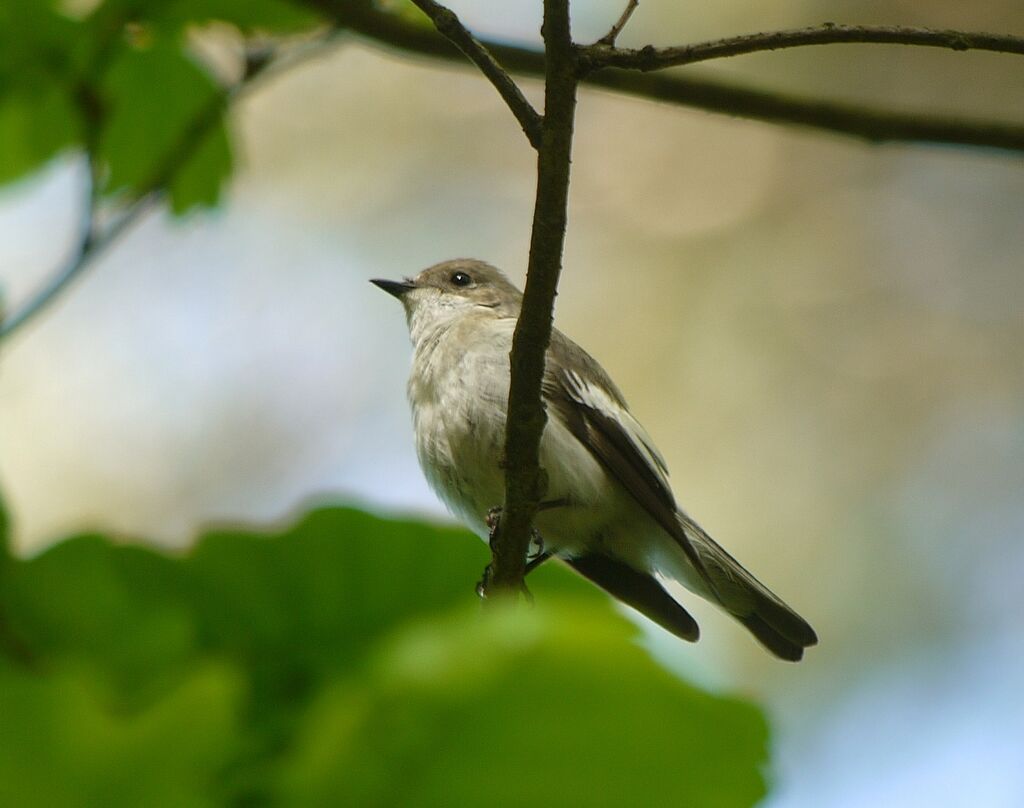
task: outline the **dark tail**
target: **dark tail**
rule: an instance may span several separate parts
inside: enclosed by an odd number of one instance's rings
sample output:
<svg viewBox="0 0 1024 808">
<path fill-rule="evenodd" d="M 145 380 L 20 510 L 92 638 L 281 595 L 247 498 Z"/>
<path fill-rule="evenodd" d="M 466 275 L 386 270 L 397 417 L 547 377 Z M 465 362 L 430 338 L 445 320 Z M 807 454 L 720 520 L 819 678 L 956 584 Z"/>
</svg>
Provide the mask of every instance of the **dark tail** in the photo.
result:
<svg viewBox="0 0 1024 808">
<path fill-rule="evenodd" d="M 765 647 L 779 658 L 795 662 L 802 658 L 804 649 L 817 643 L 817 635 L 808 623 L 752 575 L 684 513 L 679 518 L 688 537 L 696 548 L 712 580 L 712 586 L 721 606 L 746 627 Z"/>
<path fill-rule="evenodd" d="M 639 572 L 624 564 L 606 556 L 594 554 L 565 560 L 572 568 L 619 600 L 632 607 L 679 638 L 693 642 L 699 638 L 699 627 L 691 615 L 663 589 L 653 576 Z"/>
</svg>

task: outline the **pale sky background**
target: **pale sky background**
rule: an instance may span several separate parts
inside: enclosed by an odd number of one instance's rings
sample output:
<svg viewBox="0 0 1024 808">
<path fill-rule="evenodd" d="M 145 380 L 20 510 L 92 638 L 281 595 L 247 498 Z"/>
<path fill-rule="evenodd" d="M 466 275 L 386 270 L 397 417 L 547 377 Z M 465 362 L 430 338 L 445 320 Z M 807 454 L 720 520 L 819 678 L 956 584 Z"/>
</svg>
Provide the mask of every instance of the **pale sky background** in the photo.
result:
<svg viewBox="0 0 1024 808">
<path fill-rule="evenodd" d="M 580 100 L 565 268 L 555 319 L 609 369 L 668 460 L 678 498 L 725 546 L 813 622 L 823 641 L 798 667 L 774 662 L 729 620 L 698 606 L 704 636 L 697 646 L 650 639 L 665 662 L 710 686 L 749 694 L 767 706 L 776 728 L 776 784 L 769 806 L 1024 806 L 1024 628 L 1024 161 L 1018 156 L 949 148 L 879 147 L 583 90 Z M 353 42 L 263 88 L 234 117 L 240 167 L 221 210 L 176 221 L 156 214 L 141 224 L 0 355 L 0 486 L 15 517 L 18 546 L 28 553 L 79 529 L 96 528 L 179 547 L 209 522 L 278 520 L 314 499 L 360 503 L 376 511 L 446 517 L 416 468 L 404 389 L 410 353 L 401 309 L 366 280 L 405 275 L 446 257 L 487 258 L 523 280 L 533 196 L 535 157 L 493 90 L 471 70 L 408 60 Z M 914 109 L 1021 120 L 1024 65 L 1017 57 L 863 46 L 769 54 L 708 66 L 704 74 L 745 77 L 761 85 Z M 1024 33 L 1020 0 L 971 4 L 951 1 L 807 2 L 688 5 L 642 3 L 621 44 L 660 44 L 823 21 L 909 24 Z M 14 306 L 61 260 L 74 233 L 80 167 L 70 157 L 0 194 L 0 281 Z M 480 32 L 522 42 L 537 41 L 538 2 L 452 4 Z M 596 39 L 619 13 L 619 2 L 576 2 L 573 29 L 580 40 Z"/>
</svg>

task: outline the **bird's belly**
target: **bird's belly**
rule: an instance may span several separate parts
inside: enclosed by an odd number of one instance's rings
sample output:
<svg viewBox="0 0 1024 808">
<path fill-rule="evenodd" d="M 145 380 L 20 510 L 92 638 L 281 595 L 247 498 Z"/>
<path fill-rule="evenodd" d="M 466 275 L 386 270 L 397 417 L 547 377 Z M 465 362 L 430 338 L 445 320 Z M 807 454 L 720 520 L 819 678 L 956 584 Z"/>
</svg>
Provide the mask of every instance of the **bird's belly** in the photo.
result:
<svg viewBox="0 0 1024 808">
<path fill-rule="evenodd" d="M 501 505 L 504 498 L 504 476 L 501 466 L 504 439 L 503 420 L 499 423 L 481 413 L 469 412 L 457 402 L 440 401 L 418 405 L 414 414 L 418 458 L 428 482 L 452 513 L 478 534 L 487 535 L 486 516 L 490 509 Z"/>
<path fill-rule="evenodd" d="M 460 409 L 461 401 L 421 402 L 415 413 L 418 456 L 428 482 L 453 514 L 480 536 L 487 537 L 486 517 L 491 509 L 503 505 L 505 491 L 504 471 L 501 464 L 504 444 L 504 412 L 497 418 L 491 413 Z M 540 461 L 548 481 L 543 501 L 564 503 L 542 509 L 534 519 L 547 551 L 558 555 L 575 556 L 585 554 L 605 534 L 608 516 L 616 510 L 612 505 L 622 494 L 611 482 L 603 468 L 584 446 L 558 421 L 552 418 L 548 422 L 541 440 Z"/>
</svg>

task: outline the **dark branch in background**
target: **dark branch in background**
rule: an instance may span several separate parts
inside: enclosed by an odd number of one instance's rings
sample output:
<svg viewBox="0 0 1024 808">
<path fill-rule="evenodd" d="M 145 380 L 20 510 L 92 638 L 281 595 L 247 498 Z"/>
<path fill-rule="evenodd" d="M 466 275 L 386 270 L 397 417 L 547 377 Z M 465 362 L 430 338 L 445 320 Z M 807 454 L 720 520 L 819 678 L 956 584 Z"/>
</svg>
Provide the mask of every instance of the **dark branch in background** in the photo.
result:
<svg viewBox="0 0 1024 808">
<path fill-rule="evenodd" d="M 616 39 L 628 22 L 633 13 L 639 4 L 639 0 L 628 0 L 627 5 L 620 17 L 613 25 L 607 34 L 598 40 L 596 44 L 610 47 L 614 47 Z"/>
<path fill-rule="evenodd" d="M 485 582 L 485 596 L 492 591 L 518 593 L 522 583 L 534 515 L 547 486 L 539 462 L 539 447 L 547 416 L 541 399 L 541 385 L 552 326 L 554 300 L 557 291 L 567 219 L 568 188 L 578 72 L 570 30 L 568 0 L 545 0 L 543 31 L 546 55 L 545 100 L 541 146 L 538 156 L 538 177 L 528 269 L 522 308 L 514 334 L 511 355 L 511 374 L 505 444 L 505 498 L 501 520 L 492 542 L 491 580 Z"/>
<path fill-rule="evenodd" d="M 614 67 L 647 71 L 758 52 L 816 45 L 843 44 L 894 44 L 944 48 L 958 51 L 979 50 L 1024 55 L 1024 38 L 1014 36 L 892 26 L 849 26 L 827 23 L 821 26 L 744 35 L 677 47 L 657 48 L 650 46 L 635 50 L 614 48 L 603 39 L 593 45 L 581 47 L 581 65 L 587 70 Z"/>
<path fill-rule="evenodd" d="M 332 28 L 296 56 L 276 59 L 274 53 L 261 48 L 256 52 L 246 52 L 244 73 L 237 83 L 215 94 L 199 111 L 155 168 L 151 177 L 141 186 L 116 220 L 104 229 L 99 228 L 99 203 L 94 140 L 86 155 L 88 165 L 88 177 L 79 238 L 71 257 L 23 306 L 0 322 L 0 342 L 4 341 L 34 318 L 75 280 L 114 242 L 157 203 L 176 175 L 194 154 L 205 138 L 220 121 L 230 105 L 265 81 L 308 60 L 336 42 L 336 30 Z"/>
<path fill-rule="evenodd" d="M 0 309 L 0 341 L 12 334 L 40 311 L 71 282 L 78 273 L 88 265 L 91 256 L 97 249 L 97 240 L 106 240 L 97 234 L 100 198 L 100 168 L 96 160 L 104 110 L 104 105 L 95 86 L 83 80 L 74 89 L 72 96 L 82 122 L 82 136 L 85 155 L 86 172 L 78 240 L 72 256 L 29 302 L 9 317 Z M 89 66 L 88 74 L 97 75 L 105 69 L 113 53 L 119 26 L 109 26 L 100 41 Z"/>
<path fill-rule="evenodd" d="M 38 290 L 27 303 L 0 323 L 0 341 L 5 340 L 31 320 L 51 302 L 145 211 L 148 206 L 148 197 L 137 201 L 130 206 L 118 220 L 101 233 L 97 233 L 96 222 L 98 213 L 95 195 L 92 190 L 92 172 L 90 169 L 87 192 L 89 199 L 83 210 L 80 240 L 72 256 L 59 271 Z"/>
<path fill-rule="evenodd" d="M 724 82 L 654 73 L 615 71 L 602 71 L 586 77 L 587 84 L 665 102 L 681 104 L 703 110 L 860 138 L 872 143 L 892 142 L 943 145 L 959 145 L 1024 152 L 1024 125 L 999 122 L 930 115 L 901 114 L 865 105 L 805 99 L 781 93 L 743 88 Z"/>
<path fill-rule="evenodd" d="M 470 61 L 474 63 L 493 85 L 516 117 L 532 146 L 539 150 L 541 143 L 541 118 L 516 84 L 491 54 L 461 23 L 455 13 L 431 0 L 411 0 L 414 4 L 430 18 L 437 30 L 455 45 Z"/>
<path fill-rule="evenodd" d="M 787 94 L 764 91 L 706 78 L 625 71 L 603 70 L 584 75 L 582 82 L 638 97 L 774 123 L 791 124 L 877 142 L 968 145 L 1024 152 L 1024 124 L 894 112 L 877 107 L 795 97 Z M 354 6 L 334 0 L 305 0 L 309 4 L 361 36 L 396 51 L 463 63 L 464 56 L 436 31 L 418 26 L 366 6 Z M 544 76 L 544 55 L 541 51 L 484 40 L 480 43 L 511 73 L 536 77 Z"/>
<path fill-rule="evenodd" d="M 89 163 L 88 198 L 82 214 L 81 237 L 73 255 L 66 263 L 22 308 L 0 323 L 0 341 L 5 340 L 32 319 L 77 278 L 97 258 L 153 206 L 168 184 L 191 157 L 207 135 L 220 119 L 233 91 L 228 91 L 214 96 L 185 129 L 146 183 L 113 224 L 100 231 L 98 226 L 99 202 L 95 184 L 96 172 L 92 154 L 85 155 Z"/>
</svg>

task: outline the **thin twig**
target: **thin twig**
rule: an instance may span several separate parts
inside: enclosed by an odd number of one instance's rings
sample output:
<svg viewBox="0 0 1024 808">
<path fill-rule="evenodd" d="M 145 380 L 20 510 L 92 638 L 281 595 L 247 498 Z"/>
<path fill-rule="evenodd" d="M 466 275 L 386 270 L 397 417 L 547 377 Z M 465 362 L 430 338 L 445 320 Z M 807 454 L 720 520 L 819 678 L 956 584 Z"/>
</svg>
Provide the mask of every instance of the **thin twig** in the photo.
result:
<svg viewBox="0 0 1024 808">
<path fill-rule="evenodd" d="M 584 75 L 581 82 L 637 97 L 778 124 L 791 124 L 875 142 L 897 142 L 915 144 L 961 145 L 1024 152 L 1024 124 L 909 113 L 865 105 L 854 105 L 761 90 L 702 77 L 632 71 L 601 70 Z M 374 43 L 405 54 L 416 54 L 462 64 L 465 57 L 436 31 L 418 26 L 367 6 L 341 3 L 336 0 L 305 0 L 343 25 Z M 537 50 L 485 40 L 481 42 L 511 73 L 535 77 L 544 76 L 544 54 Z"/>
<path fill-rule="evenodd" d="M 86 155 L 85 179 L 82 195 L 83 200 L 78 239 L 73 255 L 66 261 L 64 265 L 23 307 L 0 322 L 0 341 L 7 338 L 38 313 L 43 308 L 88 265 L 95 251 L 102 248 L 103 238 L 96 235 L 98 197 L 95 184 L 96 174 L 93 161 Z"/>
<path fill-rule="evenodd" d="M 505 496 L 501 520 L 492 545 L 491 573 L 486 592 L 518 593 L 522 586 L 534 515 L 546 487 L 544 473 L 539 464 L 539 445 L 547 417 L 540 395 L 546 352 L 551 336 L 554 300 L 560 272 L 566 227 L 569 176 L 578 73 L 570 30 L 568 0 L 545 0 L 543 30 L 546 54 L 545 103 L 541 146 L 538 161 L 538 177 L 528 269 L 521 312 L 515 329 L 511 354 L 511 373 L 505 441 Z"/>
<path fill-rule="evenodd" d="M 625 27 L 633 13 L 639 4 L 639 0 L 629 0 L 627 6 L 622 13 L 619 18 L 613 25 L 606 35 L 600 38 L 595 44 L 614 48 L 617 37 Z"/>
<path fill-rule="evenodd" d="M 83 227 L 83 234 L 74 254 L 56 274 L 19 310 L 0 322 L 0 342 L 7 339 L 41 312 L 83 272 L 147 210 L 153 200 L 151 195 L 135 201 L 116 221 L 100 234 L 95 233 L 96 209 L 92 204 L 82 216 L 86 223 Z"/>
<path fill-rule="evenodd" d="M 246 70 L 242 78 L 234 87 L 231 97 L 231 101 L 236 101 L 300 66 L 322 56 L 344 41 L 345 30 L 337 26 L 333 25 L 320 30 L 314 37 L 283 49 L 281 46 L 261 47 L 254 54 L 251 49 L 247 49 L 245 55 Z"/>
<path fill-rule="evenodd" d="M 411 0 L 415 5 L 429 17 L 438 31 L 455 45 L 468 59 L 474 63 L 492 84 L 515 116 L 532 146 L 539 150 L 541 143 L 541 118 L 511 77 L 484 45 L 465 28 L 454 12 L 432 0 Z"/>
<path fill-rule="evenodd" d="M 619 49 L 600 42 L 590 46 L 581 46 L 581 62 L 585 70 L 613 67 L 647 71 L 764 51 L 828 44 L 893 44 L 951 49 L 956 51 L 977 50 L 1024 55 L 1024 38 L 1015 36 L 894 26 L 850 26 L 827 23 L 821 26 L 742 35 L 677 47 L 657 48 L 650 46 L 639 49 Z"/>
<path fill-rule="evenodd" d="M 180 136 L 114 222 L 102 231 L 98 229 L 99 203 L 94 156 L 87 153 L 88 177 L 79 238 L 73 254 L 57 272 L 18 310 L 0 321 L 0 344 L 37 316 L 134 224 L 157 203 L 168 185 L 201 145 L 204 139 L 222 119 L 228 107 L 239 99 L 281 74 L 309 60 L 337 42 L 338 32 L 333 27 L 295 56 L 286 53 L 280 58 L 275 54 L 252 60 L 247 53 L 244 76 L 235 84 L 214 94 L 182 131 Z"/>
</svg>

